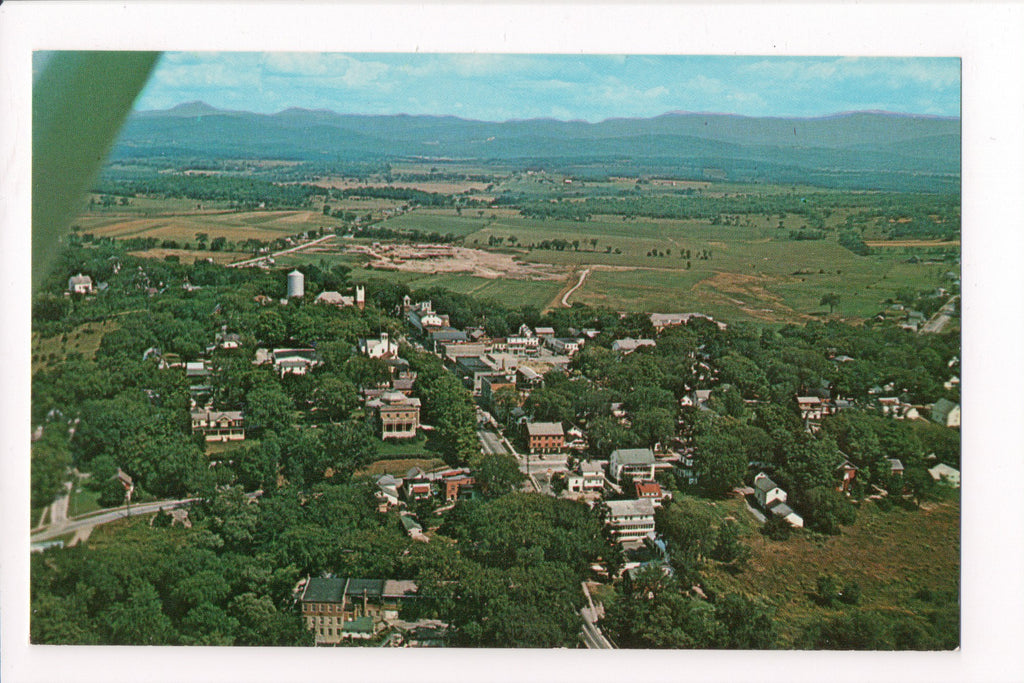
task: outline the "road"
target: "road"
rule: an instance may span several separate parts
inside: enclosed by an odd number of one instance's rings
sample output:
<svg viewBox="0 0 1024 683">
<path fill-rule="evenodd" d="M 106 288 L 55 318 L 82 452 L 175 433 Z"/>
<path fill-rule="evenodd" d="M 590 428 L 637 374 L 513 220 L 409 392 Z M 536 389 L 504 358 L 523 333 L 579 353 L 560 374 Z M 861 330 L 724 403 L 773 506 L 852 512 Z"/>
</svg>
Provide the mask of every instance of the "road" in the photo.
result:
<svg viewBox="0 0 1024 683">
<path fill-rule="evenodd" d="M 587 268 L 580 272 L 579 281 L 569 290 L 564 294 L 561 300 L 562 306 L 569 307 L 568 298 L 578 289 L 583 285 L 586 278 L 591 269 Z"/>
<path fill-rule="evenodd" d="M 584 621 L 581 633 L 582 638 L 585 645 L 588 649 L 614 649 L 614 647 L 603 634 L 600 628 L 596 623 L 599 616 L 599 610 L 595 606 L 585 583 L 582 585 L 583 591 L 587 599 L 587 605 L 581 608 L 580 613 Z"/>
<path fill-rule="evenodd" d="M 959 298 L 959 295 L 954 295 L 922 326 L 918 332 L 919 334 L 932 333 L 941 333 L 948 324 L 955 312 L 956 306 L 956 302 Z"/>
<path fill-rule="evenodd" d="M 243 261 L 227 264 L 227 267 L 246 267 L 258 264 L 266 259 L 276 257 L 282 255 L 299 251 L 321 243 L 334 238 L 334 234 L 324 236 L 312 241 L 305 243 L 283 250 Z"/>
<path fill-rule="evenodd" d="M 32 535 L 31 542 L 36 543 L 52 539 L 73 531 L 77 532 L 84 529 L 91 529 L 97 526 L 121 519 L 127 516 L 124 506 L 99 511 L 88 515 L 70 520 L 64 519 L 62 524 L 51 524 L 47 528 Z M 168 510 L 199 500 L 198 498 L 187 498 L 189 499 L 168 500 L 132 505 L 130 511 L 132 516 L 155 513 L 161 508 Z"/>
<path fill-rule="evenodd" d="M 482 451 L 489 455 L 511 455 L 518 461 L 520 471 L 527 475 L 527 480 L 535 491 L 543 492 L 541 486 L 530 470 L 528 462 L 518 453 L 507 439 L 489 430 L 480 430 L 476 431 L 481 442 Z M 538 469 L 534 466 L 534 470 Z"/>
<path fill-rule="evenodd" d="M 483 452 L 488 455 L 509 455 L 511 454 L 504 444 L 499 436 L 493 432 L 488 430 L 478 430 L 478 435 L 481 441 Z"/>
</svg>

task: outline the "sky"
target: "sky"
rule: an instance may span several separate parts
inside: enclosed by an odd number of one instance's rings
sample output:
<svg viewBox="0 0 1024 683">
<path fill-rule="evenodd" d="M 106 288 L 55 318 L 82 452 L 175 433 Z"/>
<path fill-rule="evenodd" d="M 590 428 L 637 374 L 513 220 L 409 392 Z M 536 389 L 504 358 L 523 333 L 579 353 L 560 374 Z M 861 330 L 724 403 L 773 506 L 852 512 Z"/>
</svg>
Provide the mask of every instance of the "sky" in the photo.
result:
<svg viewBox="0 0 1024 683">
<path fill-rule="evenodd" d="M 960 60 L 956 58 L 859 58 L 494 54 L 365 54 L 315 53 L 171 52 L 164 54 L 136 105 L 137 110 L 165 109 L 181 103 L 200 100 L 218 108 L 273 113 L 293 107 L 359 114 L 432 114 L 490 121 L 533 118 L 597 121 L 617 117 L 650 117 L 673 111 L 729 113 L 751 116 L 815 117 L 848 111 L 874 110 L 944 116 L 960 116 Z"/>
</svg>

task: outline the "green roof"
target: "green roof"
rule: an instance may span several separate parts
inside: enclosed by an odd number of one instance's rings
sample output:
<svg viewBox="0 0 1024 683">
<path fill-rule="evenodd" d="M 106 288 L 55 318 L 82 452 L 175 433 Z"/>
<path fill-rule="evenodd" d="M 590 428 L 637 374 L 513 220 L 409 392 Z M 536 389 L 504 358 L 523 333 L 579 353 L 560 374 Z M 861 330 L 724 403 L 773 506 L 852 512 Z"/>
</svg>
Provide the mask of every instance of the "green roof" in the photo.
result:
<svg viewBox="0 0 1024 683">
<path fill-rule="evenodd" d="M 343 601 L 346 579 L 340 578 L 310 578 L 302 597 L 302 602 L 320 602 L 339 603 Z"/>
<path fill-rule="evenodd" d="M 350 621 L 343 623 L 343 632 L 362 633 L 367 633 L 372 634 L 374 631 L 373 621 L 371 617 L 367 616 L 362 616 Z"/>
<path fill-rule="evenodd" d="M 345 590 L 346 595 L 362 597 L 364 594 L 368 597 L 380 597 L 383 592 L 384 581 L 380 579 L 349 579 L 348 583 Z"/>
</svg>

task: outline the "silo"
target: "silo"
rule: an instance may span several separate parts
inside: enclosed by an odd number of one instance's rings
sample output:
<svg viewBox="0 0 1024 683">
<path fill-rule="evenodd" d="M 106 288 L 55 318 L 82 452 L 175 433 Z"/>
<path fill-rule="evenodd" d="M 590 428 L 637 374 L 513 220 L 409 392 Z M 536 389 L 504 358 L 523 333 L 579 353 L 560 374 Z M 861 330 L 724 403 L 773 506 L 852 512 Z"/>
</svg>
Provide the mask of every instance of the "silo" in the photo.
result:
<svg viewBox="0 0 1024 683">
<path fill-rule="evenodd" d="M 296 269 L 287 275 L 287 296 L 288 298 L 304 296 L 304 274 Z"/>
</svg>

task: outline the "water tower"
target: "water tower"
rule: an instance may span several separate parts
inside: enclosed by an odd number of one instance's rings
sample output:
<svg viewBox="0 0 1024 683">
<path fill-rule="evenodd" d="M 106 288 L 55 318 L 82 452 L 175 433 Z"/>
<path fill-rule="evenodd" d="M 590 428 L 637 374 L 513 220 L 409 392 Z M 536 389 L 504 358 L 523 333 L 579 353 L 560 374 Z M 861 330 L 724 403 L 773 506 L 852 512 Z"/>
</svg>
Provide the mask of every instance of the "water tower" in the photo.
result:
<svg viewBox="0 0 1024 683">
<path fill-rule="evenodd" d="M 287 298 L 304 297 L 304 274 L 298 270 L 295 270 L 287 275 Z"/>
</svg>

